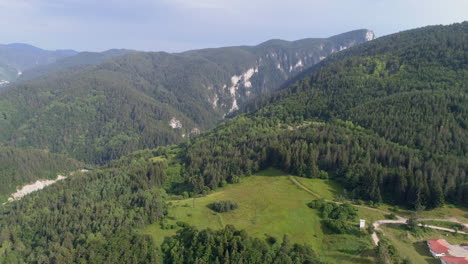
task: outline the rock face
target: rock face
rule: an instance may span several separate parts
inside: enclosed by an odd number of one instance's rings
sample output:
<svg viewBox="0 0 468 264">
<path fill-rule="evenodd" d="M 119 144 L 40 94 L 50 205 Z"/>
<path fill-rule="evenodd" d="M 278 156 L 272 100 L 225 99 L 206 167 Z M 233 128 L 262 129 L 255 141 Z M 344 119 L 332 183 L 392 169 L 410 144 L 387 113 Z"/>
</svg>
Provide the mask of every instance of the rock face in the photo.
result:
<svg viewBox="0 0 468 264">
<path fill-rule="evenodd" d="M 57 182 L 58 181 L 66 179 L 67 178 L 59 174 L 56 180 L 39 180 L 34 183 L 27 185 L 23 186 L 21 189 L 14 193 L 13 192 L 12 196 L 7 200 L 10 201 L 18 200 L 27 195 L 31 193 L 42 189 Z"/>
<path fill-rule="evenodd" d="M 341 51 L 358 44 L 375 39 L 375 36 L 373 32 L 369 30 L 358 30 L 324 39 L 306 39 L 295 41 L 271 40 L 254 47 L 236 47 L 235 49 L 241 49 L 245 52 L 241 55 L 245 57 L 244 63 L 238 65 L 238 69 L 229 72 L 229 78 L 225 81 L 221 83 L 210 83 L 209 86 L 207 100 L 211 103 L 212 107 L 226 114 L 234 112 L 247 101 L 262 94 L 272 92 L 280 88 L 285 81 L 305 69 L 323 60 L 331 54 Z M 210 58 L 214 50 L 202 51 L 192 51 L 191 53 L 200 53 Z M 231 48 L 224 48 L 227 53 L 234 52 L 227 49 Z M 249 56 L 244 56 L 247 52 Z"/>
<path fill-rule="evenodd" d="M 169 126 L 175 129 L 178 128 L 182 128 L 182 124 L 180 120 L 177 120 L 174 116 L 170 121 L 169 125 L 171 125 Z"/>
<path fill-rule="evenodd" d="M 375 39 L 375 35 L 373 31 L 368 30 L 366 33 L 366 38 L 365 36 L 366 41 L 370 41 Z"/>
</svg>

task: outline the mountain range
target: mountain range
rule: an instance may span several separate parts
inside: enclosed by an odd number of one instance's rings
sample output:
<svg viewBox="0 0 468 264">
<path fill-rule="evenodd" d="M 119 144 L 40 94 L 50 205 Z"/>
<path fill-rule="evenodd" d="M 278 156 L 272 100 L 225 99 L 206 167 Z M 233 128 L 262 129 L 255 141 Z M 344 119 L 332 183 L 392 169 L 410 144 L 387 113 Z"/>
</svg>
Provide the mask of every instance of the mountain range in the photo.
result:
<svg viewBox="0 0 468 264">
<path fill-rule="evenodd" d="M 92 171 L 77 174 L 20 200 L 0 205 L 0 263 L 351 263 L 412 263 L 402 257 L 420 254 L 419 243 L 428 236 L 439 235 L 448 239 L 450 235 L 418 226 L 418 213 L 441 215 L 465 219 L 468 202 L 468 22 L 444 26 L 427 26 L 374 39 L 370 30 L 360 30 L 325 39 L 310 39 L 293 42 L 272 40 L 253 47 L 246 46 L 199 50 L 180 53 L 131 52 L 90 64 L 70 63 L 71 68 L 52 67 L 35 77 L 10 86 L 0 94 L 0 148 L 0 161 L 8 164 L 0 169 L 11 184 L 25 180 L 19 170 L 30 176 L 30 169 L 15 170 L 30 163 L 47 174 L 62 170 L 69 171 L 84 165 L 71 157 L 95 165 Z M 366 231 L 357 226 L 359 218 L 374 222 L 379 219 L 394 218 L 403 213 L 409 217 L 390 230 L 367 223 Z M 280 241 L 270 233 L 288 231 Z M 453 230 L 456 241 L 464 239 L 461 233 Z M 232 222 L 239 223 L 245 230 L 234 229 Z M 381 240 L 373 245 L 370 234 Z M 275 168 L 276 174 L 264 173 Z"/>
<path fill-rule="evenodd" d="M 7 145 L 45 149 L 55 153 L 65 154 L 85 162 L 100 164 L 138 149 L 180 142 L 200 132 L 213 127 L 227 115 L 231 114 L 248 101 L 263 94 L 273 92 L 281 88 L 281 84 L 310 66 L 319 62 L 331 54 L 374 38 L 373 32 L 366 30 L 358 30 L 323 39 L 307 39 L 291 42 L 279 40 L 271 40 L 256 46 L 246 46 L 188 51 L 181 53 L 112 51 L 99 54 L 82 53 L 26 72 L 25 79 L 35 76 L 40 78 L 19 82 L 2 93 L 0 99 L 1 124 L 0 141 Z M 50 73 L 40 77 L 41 73 Z"/>
<path fill-rule="evenodd" d="M 24 71 L 42 65 L 49 64 L 66 57 L 76 55 L 78 52 L 71 50 L 58 50 L 54 51 L 44 50 L 27 44 L 17 43 L 12 44 L 0 44 L 0 82 L 6 83 L 15 81 Z"/>
</svg>

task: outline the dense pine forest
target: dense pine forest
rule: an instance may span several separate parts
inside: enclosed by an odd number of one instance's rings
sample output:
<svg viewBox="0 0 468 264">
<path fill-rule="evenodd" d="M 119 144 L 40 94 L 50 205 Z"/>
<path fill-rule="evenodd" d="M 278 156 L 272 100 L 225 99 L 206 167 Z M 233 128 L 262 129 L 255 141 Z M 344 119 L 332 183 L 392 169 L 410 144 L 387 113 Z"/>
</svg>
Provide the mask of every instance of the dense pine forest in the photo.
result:
<svg viewBox="0 0 468 264">
<path fill-rule="evenodd" d="M 284 81 L 343 47 L 349 47 L 366 41 L 367 30 L 358 30 L 323 39 L 305 39 L 291 42 L 278 40 L 268 41 L 256 46 L 243 46 L 189 51 L 181 53 L 111 51 L 104 53 L 82 53 L 39 68 L 33 69 L 20 79 L 27 80 L 13 84 L 0 94 L 0 144 L 21 147 L 32 147 L 66 155 L 87 163 L 103 165 L 109 161 L 137 150 L 182 142 L 202 131 L 212 128 L 246 101 L 257 96 L 279 89 Z"/>
<path fill-rule="evenodd" d="M 315 67 L 321 67 L 306 78 L 267 100 L 268 104 L 256 112 L 230 120 L 204 137 L 194 140 L 187 150 L 186 167 L 186 177 L 195 189 L 201 191 L 204 187 L 215 188 L 224 181 L 236 182 L 238 178 L 269 166 L 276 166 L 286 171 L 309 177 L 317 177 L 318 171 L 325 170 L 352 192 L 352 198 L 361 198 L 379 201 L 383 199 L 415 208 L 440 206 L 445 199 L 459 203 L 468 204 L 468 171 L 466 156 L 468 146 L 466 125 L 468 121 L 466 98 L 468 74 L 467 56 L 468 34 L 468 22 L 445 27 L 441 26 L 428 27 L 384 37 L 337 54 L 340 59 L 332 58 Z"/>
<path fill-rule="evenodd" d="M 76 174 L 72 177 L 48 187 L 46 191 L 33 193 L 13 203 L 9 203 L 0 208 L 0 246 L 0 263 L 147 263 L 156 262 L 157 258 L 156 248 L 149 237 L 139 235 L 134 229 L 161 219 L 164 214 L 164 192 L 160 187 L 164 181 L 165 175 L 164 164 L 159 162 L 154 163 L 133 161 L 131 166 L 116 167 L 85 174 Z"/>
<path fill-rule="evenodd" d="M 16 191 L 17 188 L 35 181 L 39 179 L 55 179 L 59 173 L 65 175 L 68 173 L 83 168 L 84 165 L 80 162 L 64 156 L 50 153 L 40 150 L 3 147 L 0 146 L 0 177 L 1 181 L 0 190 L 0 203 L 6 201 L 9 196 Z"/>
<path fill-rule="evenodd" d="M 161 247 L 165 257 L 163 262 L 168 264 L 197 263 L 263 263 L 286 264 L 299 263 L 318 264 L 322 263 L 315 254 L 309 247 L 291 243 L 286 235 L 283 239 L 283 242 L 279 248 L 273 248 L 264 241 L 257 238 L 251 238 L 245 231 L 237 230 L 232 226 L 227 225 L 223 230 L 216 231 L 208 230 L 199 231 L 193 228 L 187 228 L 180 230 L 175 237 L 167 239 Z"/>
<path fill-rule="evenodd" d="M 468 22 L 446 26 L 432 26 L 391 35 L 340 52 L 312 68 L 290 87 L 257 103 L 255 112 L 243 114 L 226 121 L 209 132 L 188 139 L 184 144 L 137 151 L 124 157 L 120 154 L 146 146 L 115 132 L 128 129 L 148 140 L 162 144 L 171 143 L 171 134 L 148 128 L 137 120 L 152 115 L 170 118 L 173 112 L 160 112 L 152 100 L 145 105 L 127 103 L 123 98 L 140 96 L 145 100 L 150 100 L 140 93 L 133 93 L 121 82 L 111 92 L 120 96 L 108 97 L 97 90 L 85 100 L 72 101 L 82 112 L 101 110 L 110 115 L 100 115 L 98 119 L 109 121 L 104 130 L 93 127 L 94 121 L 86 129 L 112 136 L 109 142 L 100 137 L 61 147 L 73 147 L 83 161 L 89 154 L 90 160 L 97 163 L 120 157 L 89 173 L 77 174 L 42 191 L 31 194 L 21 200 L 0 207 L 0 263 L 212 263 L 321 263 L 309 246 L 291 245 L 286 236 L 279 249 L 230 226 L 218 231 L 203 230 L 187 227 L 165 241 L 159 249 L 150 236 L 142 235 L 137 229 L 167 217 L 166 199 L 203 195 L 228 183 L 236 183 L 242 178 L 269 167 L 275 167 L 287 173 L 310 178 L 330 178 L 340 183 L 346 190 L 348 199 L 361 199 L 398 205 L 418 210 L 439 207 L 445 203 L 468 205 L 467 113 L 468 71 Z M 355 218 L 355 212 L 347 206 L 333 206 L 337 217 L 322 212 L 322 217 L 339 231 Z M 44 112 L 38 114 L 57 120 L 65 120 L 76 113 L 64 100 L 50 105 L 63 110 L 62 117 Z M 112 122 L 113 113 L 134 113 L 138 118 Z M 20 115 L 8 101 L 0 105 L 6 116 Z M 51 130 L 34 118 L 25 131 L 38 127 Z M 82 147 L 93 142 L 99 142 L 98 154 Z M 61 92 L 58 88 L 52 95 L 42 91 L 41 98 L 50 98 Z M 45 138 L 24 137 L 17 140 L 35 140 L 39 142 Z M 16 125 L 0 120 L 12 132 Z M 61 77 L 61 85 L 69 88 L 66 77 Z M 105 67 L 120 67 L 114 61 Z M 110 144 L 116 148 L 103 149 Z M 78 115 L 86 120 L 89 115 Z M 77 126 L 70 133 L 82 128 Z"/>
</svg>

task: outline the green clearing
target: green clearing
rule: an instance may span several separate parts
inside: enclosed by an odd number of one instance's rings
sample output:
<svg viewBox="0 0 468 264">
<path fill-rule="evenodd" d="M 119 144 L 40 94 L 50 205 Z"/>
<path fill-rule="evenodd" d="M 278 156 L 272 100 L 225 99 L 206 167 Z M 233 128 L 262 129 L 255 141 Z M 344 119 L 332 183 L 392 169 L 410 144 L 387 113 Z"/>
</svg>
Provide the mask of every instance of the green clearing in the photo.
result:
<svg viewBox="0 0 468 264">
<path fill-rule="evenodd" d="M 460 234 L 456 234 L 430 229 L 425 229 L 417 234 L 412 233 L 406 230 L 403 225 L 387 225 L 381 226 L 386 238 L 395 246 L 402 258 L 408 258 L 414 263 L 419 263 L 438 264 L 440 261 L 432 257 L 429 252 L 425 241 L 429 239 L 445 239 L 452 244 L 459 244 L 467 241 L 468 237 Z"/>
<path fill-rule="evenodd" d="M 314 199 L 321 197 L 327 200 L 335 200 L 343 194 L 343 188 L 333 180 L 310 179 L 287 175 L 275 169 L 269 169 L 248 177 L 242 178 L 240 183 L 227 185 L 204 197 L 168 201 L 169 213 L 167 227 L 172 225 L 175 229 L 162 229 L 159 223 L 155 223 L 146 227 L 143 232 L 152 236 L 157 244 L 161 244 L 165 237 L 174 235 L 179 228 L 176 223 L 180 221 L 195 226 L 200 229 L 208 228 L 219 229 L 230 223 L 240 229 L 245 229 L 249 234 L 261 238 L 272 236 L 280 240 L 284 234 L 288 234 L 293 242 L 311 245 L 317 253 L 326 261 L 333 263 L 373 263 L 374 257 L 373 245 L 368 234 L 364 233 L 360 236 L 330 234 L 322 225 L 317 211 L 307 207 L 307 203 Z M 453 243 L 465 241 L 462 235 L 455 236 L 442 231 L 428 230 L 416 237 L 400 227 L 394 227 L 384 226 L 384 234 L 398 250 L 402 256 L 410 259 L 415 263 L 438 263 L 428 254 L 427 249 L 423 240 L 431 238 L 444 238 Z M 360 219 L 366 219 L 366 226 L 377 220 L 386 219 L 386 213 L 394 208 L 385 204 L 381 204 L 376 208 L 356 205 Z M 443 208 L 420 212 L 418 217 L 424 218 L 435 217 L 439 218 L 456 217 L 460 220 L 466 221 L 466 210 L 449 206 Z M 217 213 L 209 209 L 206 205 L 219 200 L 231 200 L 239 204 L 239 208 L 233 211 L 222 213 Z M 410 215 L 410 211 L 399 209 L 396 214 L 404 216 Z"/>
<path fill-rule="evenodd" d="M 307 207 L 307 203 L 316 198 L 311 194 L 305 191 L 291 180 L 290 176 L 286 176 L 282 172 L 272 169 L 268 169 L 253 176 L 244 178 L 237 184 L 228 185 L 204 197 L 169 201 L 169 220 L 166 224 L 176 226 L 177 221 L 182 221 L 201 229 L 207 228 L 216 229 L 221 228 L 230 223 L 240 229 L 245 229 L 249 234 L 261 238 L 272 236 L 280 240 L 284 234 L 288 235 L 292 242 L 311 245 L 317 253 L 326 261 L 333 263 L 373 263 L 373 247 L 369 236 L 366 232 L 359 236 L 353 235 L 341 235 L 331 234 L 323 228 L 317 211 Z M 338 193 L 336 185 L 327 180 L 309 179 L 301 178 L 301 183 L 316 191 L 325 197 L 332 199 Z M 159 222 L 146 227 L 142 232 L 152 235 L 156 243 L 160 244 L 166 236 L 174 235 L 177 229 L 161 229 Z M 214 212 L 207 207 L 209 203 L 220 200 L 231 200 L 239 204 L 239 208 L 222 214 Z"/>
</svg>

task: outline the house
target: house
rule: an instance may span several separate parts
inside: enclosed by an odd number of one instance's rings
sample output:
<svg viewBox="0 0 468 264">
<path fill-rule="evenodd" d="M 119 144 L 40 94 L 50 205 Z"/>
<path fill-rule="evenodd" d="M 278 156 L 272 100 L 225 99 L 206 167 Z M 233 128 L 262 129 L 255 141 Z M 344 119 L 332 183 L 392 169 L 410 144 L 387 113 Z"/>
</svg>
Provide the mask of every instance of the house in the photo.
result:
<svg viewBox="0 0 468 264">
<path fill-rule="evenodd" d="M 444 264 L 468 264 L 468 258 L 462 257 L 446 256 L 442 256 L 444 257 L 440 257 L 441 263 Z"/>
<path fill-rule="evenodd" d="M 365 220 L 364 219 L 360 219 L 360 229 L 364 229 L 365 227 Z"/>
<path fill-rule="evenodd" d="M 431 240 L 427 240 L 427 244 L 429 248 L 430 252 L 434 258 L 438 258 L 447 255 L 449 251 L 449 244 L 443 239 L 433 239 Z"/>
</svg>

